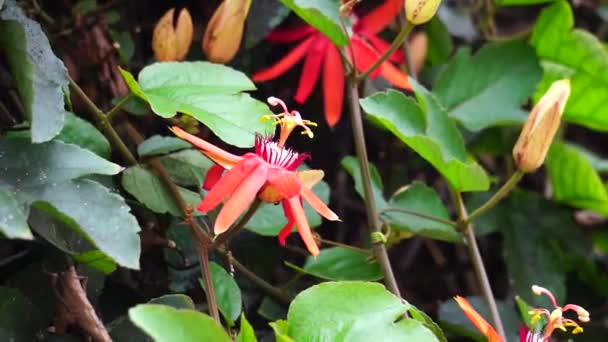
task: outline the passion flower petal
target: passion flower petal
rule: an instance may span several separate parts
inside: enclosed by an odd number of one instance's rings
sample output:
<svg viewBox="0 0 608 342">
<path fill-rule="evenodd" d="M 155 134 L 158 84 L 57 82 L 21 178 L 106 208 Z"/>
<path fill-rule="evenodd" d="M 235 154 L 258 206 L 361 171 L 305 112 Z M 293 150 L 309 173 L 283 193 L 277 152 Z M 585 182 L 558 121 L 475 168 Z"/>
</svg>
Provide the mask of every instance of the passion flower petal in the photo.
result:
<svg viewBox="0 0 608 342">
<path fill-rule="evenodd" d="M 290 209 L 296 224 L 298 231 L 305 245 L 310 253 L 315 256 L 319 255 L 320 251 L 313 237 L 301 203 L 299 196 L 296 196 L 291 198 L 287 199 Z"/>
</svg>

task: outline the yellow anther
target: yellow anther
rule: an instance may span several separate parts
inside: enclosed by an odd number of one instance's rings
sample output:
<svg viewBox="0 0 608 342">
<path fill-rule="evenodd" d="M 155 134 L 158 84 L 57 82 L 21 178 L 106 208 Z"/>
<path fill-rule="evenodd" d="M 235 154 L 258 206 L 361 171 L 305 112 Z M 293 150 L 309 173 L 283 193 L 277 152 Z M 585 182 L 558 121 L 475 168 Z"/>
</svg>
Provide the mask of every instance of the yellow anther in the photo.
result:
<svg viewBox="0 0 608 342">
<path fill-rule="evenodd" d="M 572 334 L 578 334 L 583 332 L 583 328 L 579 326 L 575 328 L 572 332 Z"/>
<path fill-rule="evenodd" d="M 541 315 L 537 314 L 535 314 L 531 319 L 531 323 L 534 324 L 540 320 L 541 319 Z"/>
</svg>

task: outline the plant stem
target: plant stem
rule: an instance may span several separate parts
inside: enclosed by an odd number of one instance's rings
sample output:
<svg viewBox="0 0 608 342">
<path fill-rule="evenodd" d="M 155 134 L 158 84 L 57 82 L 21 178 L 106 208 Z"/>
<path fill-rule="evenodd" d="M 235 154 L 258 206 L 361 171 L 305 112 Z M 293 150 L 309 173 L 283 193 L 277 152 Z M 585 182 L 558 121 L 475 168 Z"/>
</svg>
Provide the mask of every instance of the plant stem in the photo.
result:
<svg viewBox="0 0 608 342">
<path fill-rule="evenodd" d="M 393 41 L 390 47 L 375 61 L 375 63 L 357 77 L 357 82 L 360 82 L 366 79 L 370 74 L 390 57 L 398 48 L 400 48 L 407 38 L 409 34 L 413 29 L 414 25 L 407 20 L 401 29 L 401 30 L 397 36 Z M 413 71 L 409 70 L 407 71 L 410 73 Z"/>
<path fill-rule="evenodd" d="M 390 212 L 398 212 L 415 216 L 441 223 L 457 227 L 458 225 L 456 222 L 431 215 L 426 214 L 402 208 L 388 208 L 381 211 L 380 211 L 379 215 Z"/>
<path fill-rule="evenodd" d="M 92 101 L 84 92 L 72 78 L 68 76 L 70 86 L 75 93 L 83 102 L 88 111 L 93 115 L 97 123 L 104 134 L 110 142 L 118 151 L 123 158 L 131 165 L 137 165 L 137 160 L 124 143 L 116 131 L 115 131 L 107 117 Z"/>
<path fill-rule="evenodd" d="M 131 97 L 131 95 L 126 95 L 128 96 L 125 96 L 108 111 L 106 115 L 107 119 L 111 122 L 113 121 L 122 108 Z"/>
<path fill-rule="evenodd" d="M 148 162 L 150 166 L 156 173 L 163 184 L 169 192 L 176 204 L 184 214 L 185 223 L 189 225 L 195 237 L 198 257 L 205 286 L 205 291 L 210 315 L 221 325 L 221 321 L 216 297 L 209 266 L 209 253 L 211 242 L 210 237 L 206 235 L 192 216 L 192 209 L 185 201 L 181 195 L 178 188 L 162 164 L 158 159 L 154 158 Z M 128 133 L 137 144 L 143 143 L 144 137 L 126 120 L 125 125 Z"/>
<path fill-rule="evenodd" d="M 467 218 L 466 222 L 472 222 L 487 211 L 495 206 L 499 202 L 507 195 L 511 192 L 524 175 L 524 171 L 516 170 L 510 177 L 507 181 L 490 199 L 481 206 L 472 212 Z"/>
<path fill-rule="evenodd" d="M 353 73 L 348 79 L 348 86 L 349 102 L 354 141 L 358 159 L 360 166 L 364 189 L 365 197 L 365 204 L 369 229 L 373 232 L 381 232 L 378 215 L 372 188 L 370 169 L 367 153 L 361 112 L 359 104 L 359 94 L 356 73 Z M 389 291 L 401 298 L 399 289 L 391 266 L 386 247 L 383 243 L 375 243 L 373 246 L 375 256 L 383 270 L 385 283 Z"/>
<path fill-rule="evenodd" d="M 228 255 L 226 251 L 221 248 L 218 248 L 217 251 L 228 260 L 228 262 L 233 264 L 236 270 L 237 270 L 255 285 L 264 291 L 269 295 L 275 299 L 287 305 L 291 302 L 290 296 L 280 289 L 273 286 L 250 270 L 233 257 Z"/>
<path fill-rule="evenodd" d="M 228 240 L 239 232 L 240 232 L 255 213 L 261 204 L 261 199 L 256 198 L 250 206 L 248 210 L 242 218 L 231 229 L 224 233 L 218 236 L 213 242 L 211 246 L 211 250 L 215 249 L 219 246 L 223 244 Z"/>
<path fill-rule="evenodd" d="M 459 219 L 459 226 L 464 233 L 470 258 L 485 300 L 489 308 L 494 327 L 495 327 L 499 335 L 505 340 L 505 334 L 503 325 L 498 311 L 497 306 L 489 280 L 475 237 L 473 226 L 468 220 L 468 214 L 462 198 L 461 193 L 452 189 L 452 194 Z"/>
<path fill-rule="evenodd" d="M 408 76 L 414 79 L 417 79 L 417 75 L 414 66 L 412 58 L 407 40 L 402 41 L 402 49 L 404 53 Z M 405 17 L 405 13 L 401 12 L 403 13 L 398 16 L 398 21 L 401 28 L 405 27 L 407 25 L 411 25 Z"/>
</svg>

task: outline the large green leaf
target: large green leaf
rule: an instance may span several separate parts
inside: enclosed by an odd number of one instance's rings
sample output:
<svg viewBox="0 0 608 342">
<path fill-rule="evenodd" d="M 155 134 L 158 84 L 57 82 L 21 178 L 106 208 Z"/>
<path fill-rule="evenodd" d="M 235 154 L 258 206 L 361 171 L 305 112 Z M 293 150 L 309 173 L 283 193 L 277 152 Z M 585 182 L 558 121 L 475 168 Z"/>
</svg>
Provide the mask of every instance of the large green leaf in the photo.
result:
<svg viewBox="0 0 608 342">
<path fill-rule="evenodd" d="M 340 247 L 322 249 L 320 254 L 315 257 L 308 257 L 303 267 L 302 271 L 304 272 L 326 280 L 335 280 L 333 281 L 346 280 L 376 281 L 383 278 L 383 274 L 379 265 L 375 260 L 371 259 L 369 254 L 363 253 Z"/>
<path fill-rule="evenodd" d="M 266 236 L 277 236 L 280 231 L 285 225 L 287 222 L 281 205 L 277 205 L 268 203 L 263 203 L 252 218 L 247 222 L 246 228 L 258 234 Z M 319 226 L 322 222 L 320 215 L 303 199 L 304 209 L 305 213 L 310 226 L 313 228 Z M 325 204 L 329 203 L 329 196 L 330 192 L 329 185 L 322 180 L 311 189 Z"/>
<path fill-rule="evenodd" d="M 59 135 L 56 136 L 56 140 L 60 140 L 66 143 L 77 145 L 93 152 L 103 158 L 110 159 L 111 147 L 108 141 L 103 134 L 98 131 L 93 125 L 70 112 L 65 112 L 65 124 Z"/>
<path fill-rule="evenodd" d="M 174 182 L 181 185 L 186 186 L 200 187 L 203 182 L 207 170 L 215 164 L 198 150 L 188 149 L 166 155 L 160 158 L 160 161 L 170 175 Z"/>
<path fill-rule="evenodd" d="M 576 148 L 563 142 L 554 142 L 548 154 L 546 165 L 553 191 L 553 196 L 555 200 L 577 207 L 587 209 L 591 209 L 608 216 L 608 192 L 600 177 L 587 157 Z"/>
<path fill-rule="evenodd" d="M 177 205 L 171 194 L 156 175 L 141 166 L 133 166 L 123 172 L 122 183 L 124 189 L 151 210 L 157 213 L 169 213 L 174 216 L 183 216 L 184 214 Z M 200 196 L 196 193 L 184 188 L 177 187 L 185 202 L 195 208 L 201 201 Z M 203 214 L 195 210 L 192 215 L 201 215 Z"/>
<path fill-rule="evenodd" d="M 149 65 L 140 72 L 137 83 L 129 72 L 121 69 L 121 72 L 133 94 L 149 102 L 152 109 L 156 114 L 166 118 L 174 116 L 178 111 L 192 116 L 206 125 L 220 138 L 228 143 L 240 147 L 249 147 L 253 146 L 255 134 L 271 132 L 273 128 L 271 121 L 262 122 L 262 116 L 270 114 L 269 108 L 263 103 L 252 98 L 241 91 L 255 90 L 255 86 L 243 73 L 222 65 L 205 62 L 166 62 Z"/>
<path fill-rule="evenodd" d="M 45 322 L 41 318 L 36 307 L 24 296 L 17 290 L 4 287 L 0 287 L 0 340 L 6 341 L 23 342 L 29 342 L 37 340 L 37 336 L 45 326 Z"/>
<path fill-rule="evenodd" d="M 191 147 L 189 143 L 181 139 L 174 137 L 165 137 L 158 135 L 154 135 L 143 142 L 137 147 L 138 155 L 141 157 L 164 154 L 184 149 Z"/>
<path fill-rule="evenodd" d="M 19 205 L 15 196 L 11 192 L 6 189 L 0 189 L 0 233 L 9 238 L 14 239 L 26 239 L 31 240 L 33 237 L 27 223 L 27 218 Z"/>
<path fill-rule="evenodd" d="M 226 319 L 230 326 L 232 326 L 241 313 L 242 307 L 242 302 L 241 291 L 233 277 L 221 266 L 214 262 L 210 262 L 210 268 L 211 276 L 219 309 L 223 317 Z M 201 280 L 201 285 L 205 288 L 205 282 Z"/>
<path fill-rule="evenodd" d="M 478 131 L 491 126 L 521 123 L 526 119 L 525 112 L 520 108 L 526 99 L 533 94 L 537 84 L 541 77 L 541 70 L 539 66 L 533 49 L 518 40 L 505 43 L 496 43 L 485 45 L 472 57 L 469 49 L 460 49 L 452 62 L 439 76 L 434 86 L 433 91 L 437 98 L 448 111 L 450 116 L 458 121 L 470 131 Z"/>
<path fill-rule="evenodd" d="M 489 183 L 485 171 L 473 160 L 467 154 L 462 137 L 453 122 L 449 119 L 445 110 L 433 95 L 412 80 L 413 87 L 417 95 L 418 103 L 399 92 L 392 90 L 387 92 L 377 93 L 360 101 L 363 108 L 373 120 L 392 133 L 435 167 L 447 180 L 454 189 L 460 191 L 478 191 L 487 190 Z"/>
<path fill-rule="evenodd" d="M 608 131 L 608 107 L 604 106 L 608 98 L 608 52 L 603 43 L 591 33 L 578 29 L 574 29 L 574 19 L 572 11 L 568 2 L 561 0 L 543 10 L 535 25 L 531 40 L 531 44 L 535 47 L 538 56 L 542 61 L 542 66 L 545 71 L 543 79 L 539 87 L 536 97 L 540 97 L 555 79 L 570 78 L 571 92 L 564 114 L 564 120 L 599 130 Z"/>
<path fill-rule="evenodd" d="M 396 230 L 436 239 L 454 242 L 459 240 L 459 235 L 454 228 L 450 225 L 406 213 L 399 212 L 399 208 L 448 220 L 449 214 L 438 195 L 433 189 L 419 182 L 414 182 L 391 197 L 389 201 L 384 198 L 381 178 L 375 166 L 370 163 L 370 170 L 372 177 L 372 185 L 376 206 L 388 223 Z M 342 160 L 341 164 L 353 178 L 355 183 L 355 188 L 359 195 L 364 199 L 363 185 L 361 179 L 358 161 L 354 157 L 348 156 Z"/>
<path fill-rule="evenodd" d="M 113 259 L 119 264 L 134 269 L 139 269 L 140 241 L 138 233 L 140 229 L 137 221 L 130 211 L 123 198 L 97 183 L 90 180 L 74 180 L 41 189 L 33 205 L 38 209 L 65 223 L 73 229 L 83 235 L 91 243 Z"/>
<path fill-rule="evenodd" d="M 255 335 L 255 332 L 253 328 L 246 318 L 244 314 L 241 315 L 240 326 L 240 330 L 236 340 L 236 342 L 256 342 L 258 341 Z"/>
<path fill-rule="evenodd" d="M 403 315 L 410 306 L 387 291 L 382 285 L 376 283 L 356 282 L 327 282 L 312 287 L 300 293 L 291 304 L 288 313 L 288 335 L 297 342 L 316 341 L 438 341 L 434 334 L 418 321 L 411 319 L 403 319 Z"/>
<path fill-rule="evenodd" d="M 340 24 L 339 13 L 339 9 L 341 4 L 341 0 L 280 0 L 283 4 L 289 8 L 307 23 L 316 28 L 329 38 L 332 42 L 338 46 L 344 46 L 348 43 L 348 39 L 343 32 Z"/>
<path fill-rule="evenodd" d="M 57 141 L 31 145 L 26 139 L 0 139 L 0 190 L 11 193 L 23 209 L 24 218 L 28 216 L 31 203 L 81 234 L 94 245 L 121 265 L 132 268 L 138 268 L 140 248 L 138 232 L 139 226 L 136 220 L 129 212 L 129 208 L 121 197 L 99 184 L 89 180 L 75 180 L 80 177 L 93 174 L 114 175 L 121 170 L 120 166 L 107 161 L 89 151 L 76 146 Z"/>
<path fill-rule="evenodd" d="M 177 341 L 186 342 L 212 341 L 217 342 L 230 342 L 230 338 L 220 325 L 219 325 L 210 317 L 197 311 L 186 309 L 178 309 L 168 306 L 156 304 L 142 304 L 130 309 L 129 316 L 132 322 L 153 338 L 155 342 L 173 342 Z"/>
<path fill-rule="evenodd" d="M 39 24 L 25 16 L 23 12 L 13 0 L 8 0 L 0 13 L 0 55 L 8 65 L 15 80 L 18 92 L 31 125 L 31 141 L 37 143 L 44 142 L 50 140 L 60 132 L 64 123 L 64 97 L 63 90 L 67 88 L 67 71 L 61 60 L 54 55 L 48 40 Z"/>
<path fill-rule="evenodd" d="M 444 63 L 448 60 L 454 48 L 452 38 L 449 33 L 446 26 L 437 15 L 426 24 L 424 28 L 428 38 L 427 61 L 432 66 Z"/>
</svg>

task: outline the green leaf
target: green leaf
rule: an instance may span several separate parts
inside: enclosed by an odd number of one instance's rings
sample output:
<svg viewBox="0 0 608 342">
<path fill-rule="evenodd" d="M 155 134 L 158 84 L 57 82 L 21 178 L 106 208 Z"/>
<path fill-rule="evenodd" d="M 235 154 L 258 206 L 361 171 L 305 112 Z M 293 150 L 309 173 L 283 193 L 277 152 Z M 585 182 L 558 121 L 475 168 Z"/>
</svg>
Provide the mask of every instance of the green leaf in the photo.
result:
<svg viewBox="0 0 608 342">
<path fill-rule="evenodd" d="M 126 315 L 118 318 L 111 322 L 107 327 L 109 333 L 113 341 L 144 342 L 152 342 L 151 338 L 146 335 L 142 330 L 138 328 L 130 321 L 128 316 Z M 191 298 L 182 294 L 171 294 L 151 299 L 147 304 L 160 304 L 178 309 L 182 309 L 195 310 L 195 306 Z"/>
<path fill-rule="evenodd" d="M 38 189 L 38 193 L 32 205 L 56 219 L 61 221 L 79 233 L 100 250 L 121 265 L 133 269 L 139 269 L 140 242 L 138 233 L 140 229 L 136 219 L 129 211 L 129 207 L 125 204 L 124 199 L 118 195 L 110 192 L 107 188 L 91 180 L 74 180 L 53 186 Z"/>
<path fill-rule="evenodd" d="M 441 303 L 439 310 L 439 318 L 442 324 L 446 322 L 462 327 L 468 330 L 471 335 L 482 336 L 469 320 L 455 300 L 451 299 Z M 506 332 L 508 333 L 507 338 L 508 341 L 519 341 L 517 334 L 520 323 L 520 321 L 514 306 L 510 303 L 508 304 L 499 300 L 497 303 L 498 310 Z M 468 301 L 481 316 L 485 318 L 488 323 L 492 322 L 489 310 L 487 306 L 481 297 L 466 297 Z M 484 341 L 484 339 L 479 340 Z"/>
<path fill-rule="evenodd" d="M 281 2 L 299 16 L 303 20 L 320 31 L 332 41 L 336 45 L 340 47 L 344 46 L 348 43 L 348 39 L 343 32 L 340 24 L 339 13 L 339 8 L 341 4 L 341 0 L 281 0 Z"/>
<path fill-rule="evenodd" d="M 63 128 L 60 133 L 56 136 L 56 140 L 59 140 L 69 144 L 74 144 L 91 151 L 103 158 L 109 159 L 111 154 L 111 147 L 108 141 L 103 134 L 96 129 L 93 125 L 70 112 L 65 112 L 65 123 Z"/>
<path fill-rule="evenodd" d="M 183 149 L 186 149 L 192 147 L 189 143 L 181 139 L 174 137 L 166 137 L 158 135 L 154 135 L 143 142 L 137 147 L 138 155 L 142 157 L 163 154 L 165 154 Z"/>
<path fill-rule="evenodd" d="M 424 28 L 428 37 L 427 62 L 432 66 L 447 62 L 454 49 L 452 39 L 445 25 L 438 16 L 434 16 L 424 27 Z"/>
<path fill-rule="evenodd" d="M 117 268 L 116 263 L 108 256 L 100 250 L 92 250 L 90 251 L 84 252 L 73 256 L 74 260 L 79 263 L 85 265 L 89 266 L 98 270 L 106 274 L 110 274 L 114 272 Z"/>
<path fill-rule="evenodd" d="M 534 323 L 533 323 L 532 319 L 533 315 L 529 313 L 534 309 L 534 308 L 519 296 L 515 296 L 515 300 L 520 316 L 522 319 L 525 325 L 529 328 L 534 328 L 536 324 Z"/>
<path fill-rule="evenodd" d="M 46 323 L 39 317 L 38 310 L 30 301 L 17 290 L 4 287 L 0 287 L 0 340 L 6 341 L 23 342 L 37 341 L 37 335 L 44 328 Z"/>
<path fill-rule="evenodd" d="M 220 138 L 230 144 L 240 147 L 249 147 L 253 146 L 255 134 L 259 133 L 263 134 L 272 131 L 273 127 L 270 121 L 263 123 L 260 118 L 271 113 L 268 107 L 263 103 L 252 98 L 247 94 L 240 92 L 254 90 L 255 86 L 243 73 L 222 65 L 205 62 L 167 62 L 153 64 L 144 68 L 139 75 L 139 85 L 134 79 L 132 75 L 124 70 L 120 70 L 132 93 L 148 102 L 155 113 L 162 117 L 169 118 L 180 112 L 190 115 L 204 124 Z"/>
<path fill-rule="evenodd" d="M 545 92 L 553 81 L 559 78 L 570 78 L 571 93 L 563 115 L 564 120 L 598 130 L 608 131 L 608 108 L 604 105 L 608 98 L 608 73 L 604 72 L 608 69 L 608 51 L 597 37 L 590 33 L 579 29 L 574 29 L 574 20 L 572 10 L 567 1 L 558 1 L 549 7 L 544 9 L 536 22 L 530 43 L 535 47 L 538 57 L 543 61 L 542 65 L 545 73 L 536 96 L 537 100 Z"/>
<path fill-rule="evenodd" d="M 177 341 L 190 342 L 206 341 L 229 342 L 230 338 L 223 329 L 210 317 L 197 311 L 184 309 L 176 309 L 168 306 L 155 304 L 142 304 L 130 309 L 129 316 L 132 322 L 153 338 L 155 342 L 173 342 Z"/>
<path fill-rule="evenodd" d="M 427 328 L 432 331 L 440 342 L 447 342 L 447 339 L 439 325 L 432 320 L 426 313 L 411 305 L 407 312 L 410 314 L 411 318 L 416 320 L 420 322 Z"/>
<path fill-rule="evenodd" d="M 574 148 L 583 156 L 590 162 L 593 167 L 597 172 L 604 173 L 608 172 L 608 160 L 603 157 L 596 154 L 590 150 L 583 146 L 577 144 L 569 143 L 569 145 Z"/>
<path fill-rule="evenodd" d="M 449 213 L 443 204 L 438 194 L 431 188 L 420 182 L 414 182 L 403 190 L 399 192 L 391 198 L 388 204 L 388 208 L 404 209 L 428 215 L 446 220 L 450 219 Z M 384 212 L 392 227 L 402 231 L 409 232 L 434 239 L 455 242 L 460 240 L 460 235 L 453 226 L 417 216 L 396 211 Z"/>
<path fill-rule="evenodd" d="M 175 183 L 185 186 L 192 186 L 199 188 L 203 182 L 207 170 L 215 164 L 198 150 L 188 149 L 166 155 L 160 158 L 160 160 Z"/>
<path fill-rule="evenodd" d="M 269 203 L 262 203 L 262 204 L 255 214 L 249 221 L 246 226 L 247 229 L 261 235 L 268 236 L 277 236 L 280 231 L 285 225 L 287 222 L 281 205 L 277 205 Z M 317 227 L 322 223 L 322 219 L 318 213 L 308 204 L 306 200 L 303 200 L 304 210 L 308 221 L 311 228 Z M 313 186 L 312 190 L 325 204 L 329 203 L 329 197 L 330 191 L 329 186 L 326 182 L 322 181 Z"/>
<path fill-rule="evenodd" d="M 210 262 L 210 267 L 211 277 L 213 284 L 219 309 L 225 320 L 232 326 L 241 313 L 242 303 L 241 291 L 233 277 L 225 271 L 223 267 L 214 262 Z M 203 288 L 205 288 L 205 283 L 201 278 L 200 283 Z"/>
<path fill-rule="evenodd" d="M 433 89 L 434 93 L 441 104 L 447 109 L 450 116 L 458 121 L 467 129 L 475 132 L 491 126 L 515 124 L 523 122 L 526 117 L 525 112 L 520 108 L 526 99 L 533 94 L 537 84 L 541 77 L 541 70 L 539 66 L 533 49 L 518 40 L 505 43 L 494 43 L 485 45 L 474 56 L 470 56 L 470 50 L 466 49 L 459 50 L 451 64 L 447 66 L 439 76 Z M 455 87 L 454 84 L 467 84 L 467 87 Z"/>
<path fill-rule="evenodd" d="M 255 332 L 253 328 L 246 318 L 244 314 L 241 315 L 240 326 L 240 330 L 236 340 L 236 342 L 256 342 L 258 341 L 255 335 Z"/>
<path fill-rule="evenodd" d="M 496 3 L 502 6 L 511 6 L 532 5 L 545 3 L 557 1 L 555 0 L 494 0 Z"/>
<path fill-rule="evenodd" d="M 257 0 L 252 2 L 249 10 L 248 19 L 246 23 L 246 28 L 244 34 L 244 44 L 246 49 L 250 49 L 263 39 L 289 15 L 290 11 L 287 7 L 277 4 L 276 0 Z"/>
<path fill-rule="evenodd" d="M 288 313 L 288 328 L 289 336 L 298 342 L 314 341 L 438 341 L 434 334 L 418 321 L 410 319 L 406 320 L 401 318 L 410 305 L 386 291 L 382 285 L 376 283 L 356 282 L 327 282 L 312 287 L 300 293 L 291 304 Z"/>
<path fill-rule="evenodd" d="M 112 40 L 118 44 L 118 53 L 121 63 L 128 63 L 134 55 L 135 51 L 135 45 L 131 33 L 128 31 L 118 31 L 110 30 L 109 33 Z M 108 18 L 112 12 L 106 12 L 106 18 Z"/>
<path fill-rule="evenodd" d="M 355 185 L 355 189 L 361 198 L 364 199 L 365 195 L 363 183 L 361 175 L 361 169 L 357 158 L 351 156 L 347 156 L 342 159 L 341 164 L 342 166 L 353 178 Z M 381 210 L 387 208 L 388 204 L 383 195 L 383 189 L 382 180 L 376 167 L 370 163 L 371 184 L 372 184 L 373 195 L 377 207 Z"/>
<path fill-rule="evenodd" d="M 273 322 L 269 323 L 269 324 L 272 328 L 275 334 L 276 341 L 279 342 L 294 342 L 294 340 L 288 336 L 288 322 L 285 320 L 280 320 Z"/>
<path fill-rule="evenodd" d="M 383 279 L 383 273 L 378 263 L 374 260 L 370 258 L 370 254 L 363 253 L 340 247 L 322 249 L 320 255 L 313 257 L 308 256 L 302 270 L 306 273 L 327 280 L 350 280 L 373 281 Z"/>
<path fill-rule="evenodd" d="M 54 55 L 48 40 L 39 24 L 25 16 L 23 12 L 13 0 L 8 0 L 0 14 L 0 55 L 7 64 L 15 80 L 20 98 L 31 126 L 31 139 L 34 144 L 49 141 L 61 131 L 64 123 L 64 95 L 63 90 L 68 86 L 67 71 L 61 60 Z"/>
<path fill-rule="evenodd" d="M 10 192 L 0 188 L 0 233 L 11 239 L 25 239 L 30 240 L 34 238 L 27 224 L 27 217 L 23 212 L 14 195 Z"/>
<path fill-rule="evenodd" d="M 174 216 L 180 217 L 184 215 L 175 202 L 171 194 L 156 175 L 144 168 L 138 165 L 129 168 L 123 172 L 122 179 L 122 185 L 126 191 L 132 195 L 140 202 L 154 212 L 163 214 L 168 213 Z M 179 191 L 186 203 L 195 207 L 199 204 L 201 200 L 198 194 L 184 188 L 178 187 Z M 202 213 L 194 210 L 193 215 L 202 215 Z"/>
<path fill-rule="evenodd" d="M 593 210 L 608 216 L 608 192 L 600 177 L 587 157 L 576 148 L 568 144 L 555 141 L 551 147 L 546 162 L 547 171 L 550 179 L 553 191 L 553 198 L 557 201 L 562 202 L 580 208 Z"/>
<path fill-rule="evenodd" d="M 399 92 L 392 90 L 387 92 L 377 93 L 360 101 L 361 105 L 370 118 L 392 133 L 435 167 L 447 180 L 456 191 L 479 191 L 486 190 L 490 185 L 485 171 L 473 160 L 467 155 L 463 140 L 455 125 L 448 117 L 446 112 L 431 93 L 413 81 L 413 86 L 417 96 L 418 103 Z"/>
</svg>

